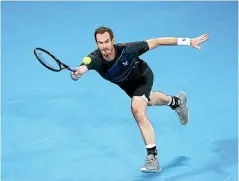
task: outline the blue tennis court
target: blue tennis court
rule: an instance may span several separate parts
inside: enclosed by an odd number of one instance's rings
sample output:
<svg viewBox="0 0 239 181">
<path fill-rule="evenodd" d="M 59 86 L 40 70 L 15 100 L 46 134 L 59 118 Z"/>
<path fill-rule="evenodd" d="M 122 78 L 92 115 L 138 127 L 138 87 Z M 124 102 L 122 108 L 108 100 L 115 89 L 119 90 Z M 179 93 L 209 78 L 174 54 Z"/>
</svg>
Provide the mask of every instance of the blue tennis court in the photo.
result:
<svg viewBox="0 0 239 181">
<path fill-rule="evenodd" d="M 1 138 L 2 143 L 1 176 L 2 181 L 200 181 L 204 180 L 217 181 L 238 181 L 238 2 L 108 2 L 104 2 L 2 2 L 2 18 L 1 99 Z M 76 66 L 80 64 L 83 58 L 96 48 L 94 40 L 94 30 L 102 25 L 107 26 L 113 29 L 117 43 L 142 40 L 159 37 L 195 37 L 207 32 L 210 32 L 210 40 L 201 45 L 202 51 L 187 47 L 160 47 L 146 53 L 141 56 L 150 66 L 154 72 L 155 79 L 153 90 L 161 91 L 174 96 L 180 91 L 185 91 L 188 95 L 188 104 L 190 111 L 190 121 L 185 127 L 181 125 L 174 111 L 167 107 L 148 107 L 148 115 L 154 127 L 162 172 L 155 174 L 148 174 L 140 172 L 140 168 L 144 163 L 146 155 L 146 150 L 137 125 L 130 110 L 130 100 L 125 93 L 116 86 L 104 80 L 94 71 L 87 72 L 81 80 L 75 82 L 70 79 L 69 70 L 58 73 L 50 71 L 42 66 L 36 59 L 33 53 L 34 47 L 41 47 L 50 51 L 63 61 L 72 66 Z"/>
</svg>

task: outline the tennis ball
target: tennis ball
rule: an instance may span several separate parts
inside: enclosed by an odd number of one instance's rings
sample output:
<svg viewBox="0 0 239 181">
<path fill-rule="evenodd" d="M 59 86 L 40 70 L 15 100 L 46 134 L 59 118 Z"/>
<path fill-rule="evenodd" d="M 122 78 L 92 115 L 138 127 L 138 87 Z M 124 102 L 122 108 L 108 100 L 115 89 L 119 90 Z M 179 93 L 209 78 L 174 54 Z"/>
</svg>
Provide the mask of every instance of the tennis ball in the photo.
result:
<svg viewBox="0 0 239 181">
<path fill-rule="evenodd" d="M 91 63 L 91 58 L 89 57 L 84 57 L 83 61 L 84 65 L 85 63 L 86 65 Z"/>
</svg>

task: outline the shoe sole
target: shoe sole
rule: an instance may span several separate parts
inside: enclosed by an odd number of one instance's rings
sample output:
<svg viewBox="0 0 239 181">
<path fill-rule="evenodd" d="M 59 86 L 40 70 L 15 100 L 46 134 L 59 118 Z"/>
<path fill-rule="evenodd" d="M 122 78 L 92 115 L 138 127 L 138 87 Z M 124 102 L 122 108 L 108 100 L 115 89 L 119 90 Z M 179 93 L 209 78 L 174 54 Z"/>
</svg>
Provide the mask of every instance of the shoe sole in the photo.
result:
<svg viewBox="0 0 239 181">
<path fill-rule="evenodd" d="M 141 168 L 141 172 L 146 173 L 156 173 L 161 172 L 161 168 L 158 170 L 148 170 L 145 168 Z"/>
</svg>

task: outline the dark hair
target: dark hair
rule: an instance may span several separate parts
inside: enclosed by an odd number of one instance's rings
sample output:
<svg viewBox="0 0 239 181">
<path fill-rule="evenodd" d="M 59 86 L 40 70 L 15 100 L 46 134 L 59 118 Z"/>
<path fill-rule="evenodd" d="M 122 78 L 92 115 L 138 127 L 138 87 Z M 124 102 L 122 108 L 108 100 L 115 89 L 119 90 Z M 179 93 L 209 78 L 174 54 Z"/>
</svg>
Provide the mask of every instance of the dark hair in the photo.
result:
<svg viewBox="0 0 239 181">
<path fill-rule="evenodd" d="M 94 37 L 96 42 L 97 42 L 96 35 L 98 34 L 102 34 L 106 32 L 108 32 L 110 36 L 111 41 L 114 37 L 113 32 L 110 28 L 103 26 L 100 27 L 95 30 Z"/>
</svg>

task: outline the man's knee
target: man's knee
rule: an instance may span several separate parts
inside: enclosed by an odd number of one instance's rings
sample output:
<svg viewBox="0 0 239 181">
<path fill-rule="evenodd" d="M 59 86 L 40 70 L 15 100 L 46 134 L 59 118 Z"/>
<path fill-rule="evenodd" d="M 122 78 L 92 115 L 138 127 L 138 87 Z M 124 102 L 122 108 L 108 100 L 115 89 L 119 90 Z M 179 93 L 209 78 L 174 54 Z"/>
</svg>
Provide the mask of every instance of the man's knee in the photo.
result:
<svg viewBox="0 0 239 181">
<path fill-rule="evenodd" d="M 141 97 L 140 97 L 136 96 L 138 97 L 133 97 L 131 107 L 133 115 L 136 117 L 137 121 L 144 120 L 146 117 L 146 108 L 147 102 Z"/>
<path fill-rule="evenodd" d="M 136 116 L 142 114 L 142 108 L 140 108 L 137 104 L 133 104 L 131 105 L 132 113 Z"/>
</svg>

